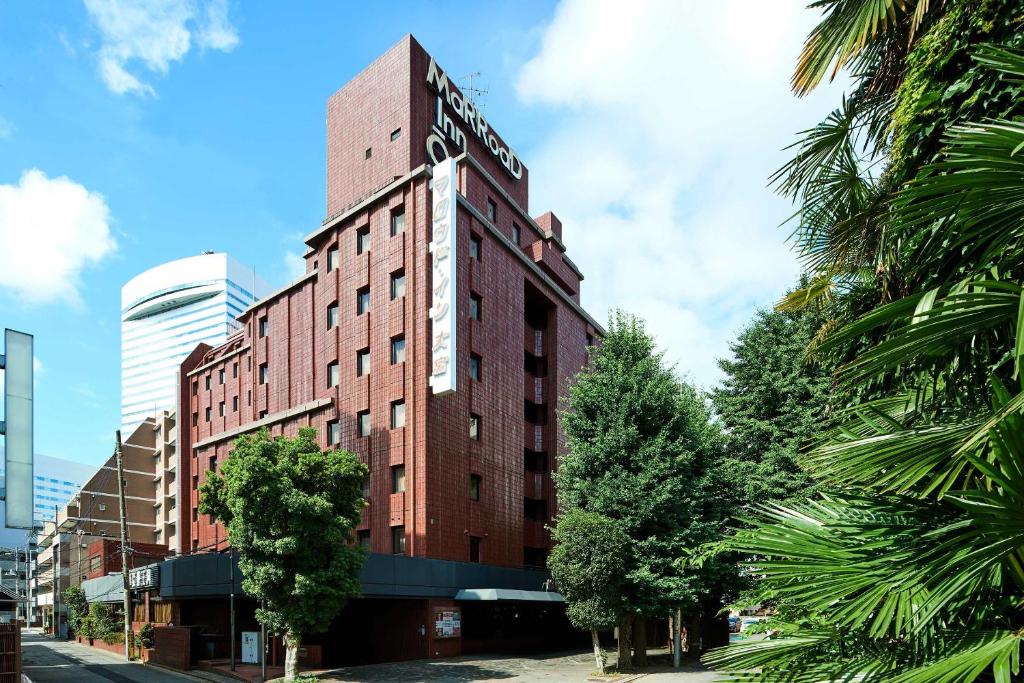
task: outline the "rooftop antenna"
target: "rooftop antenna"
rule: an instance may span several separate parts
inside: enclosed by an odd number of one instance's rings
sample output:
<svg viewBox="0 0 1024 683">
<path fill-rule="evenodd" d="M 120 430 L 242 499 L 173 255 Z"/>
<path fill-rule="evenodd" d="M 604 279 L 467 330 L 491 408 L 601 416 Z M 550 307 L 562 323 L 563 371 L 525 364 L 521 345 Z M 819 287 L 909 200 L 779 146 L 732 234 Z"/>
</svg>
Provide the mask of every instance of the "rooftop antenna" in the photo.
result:
<svg viewBox="0 0 1024 683">
<path fill-rule="evenodd" d="M 477 110 L 482 110 L 485 106 L 483 99 L 488 93 L 487 89 L 475 87 L 476 80 L 482 77 L 481 72 L 477 71 L 461 77 L 459 86 L 461 91 L 469 96 L 477 106 Z"/>
</svg>

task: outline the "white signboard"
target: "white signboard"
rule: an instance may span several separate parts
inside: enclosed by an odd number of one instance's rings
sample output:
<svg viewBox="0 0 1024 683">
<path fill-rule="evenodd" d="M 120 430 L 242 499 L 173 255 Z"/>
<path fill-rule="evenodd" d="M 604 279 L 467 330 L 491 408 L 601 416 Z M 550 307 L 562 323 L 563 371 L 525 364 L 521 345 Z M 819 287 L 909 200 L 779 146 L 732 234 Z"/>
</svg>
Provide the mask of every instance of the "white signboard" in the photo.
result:
<svg viewBox="0 0 1024 683">
<path fill-rule="evenodd" d="M 259 653 L 259 632 L 253 631 L 251 632 L 241 632 L 241 662 L 247 664 L 260 664 Z"/>
<path fill-rule="evenodd" d="M 6 501 L 6 527 L 28 529 L 33 527 L 34 428 L 33 411 L 33 336 L 9 329 L 4 331 L 5 356 L 0 356 L 0 368 L 3 368 L 4 419 L 0 424 L 0 434 L 5 435 L 5 466 L 6 488 L 5 494 L 0 494 Z"/>
<path fill-rule="evenodd" d="M 432 324 L 432 354 L 430 384 L 435 395 L 456 391 L 457 328 L 456 309 L 457 292 L 456 279 L 456 213 L 457 197 L 455 160 L 448 158 L 433 166 L 432 195 L 432 230 L 430 246 L 432 274 L 432 305 L 429 313 Z"/>
</svg>

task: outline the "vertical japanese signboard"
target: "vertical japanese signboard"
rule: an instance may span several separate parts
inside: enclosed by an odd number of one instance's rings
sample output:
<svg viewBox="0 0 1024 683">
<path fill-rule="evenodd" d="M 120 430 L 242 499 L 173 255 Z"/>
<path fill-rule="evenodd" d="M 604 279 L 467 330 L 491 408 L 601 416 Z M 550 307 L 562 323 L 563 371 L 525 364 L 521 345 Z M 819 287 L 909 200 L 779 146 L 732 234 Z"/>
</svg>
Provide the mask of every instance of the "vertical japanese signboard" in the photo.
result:
<svg viewBox="0 0 1024 683">
<path fill-rule="evenodd" d="M 430 384 L 435 395 L 456 391 L 457 328 L 456 309 L 457 297 L 456 274 L 456 162 L 449 158 L 433 166 L 431 239 L 429 247 L 432 273 L 432 304 L 430 309 L 432 349 Z"/>
<path fill-rule="evenodd" d="M 33 528 L 33 336 L 12 330 L 5 330 L 5 355 L 0 367 L 4 367 L 4 418 L 2 431 L 5 435 L 5 510 L 7 527 L 29 529 Z"/>
</svg>

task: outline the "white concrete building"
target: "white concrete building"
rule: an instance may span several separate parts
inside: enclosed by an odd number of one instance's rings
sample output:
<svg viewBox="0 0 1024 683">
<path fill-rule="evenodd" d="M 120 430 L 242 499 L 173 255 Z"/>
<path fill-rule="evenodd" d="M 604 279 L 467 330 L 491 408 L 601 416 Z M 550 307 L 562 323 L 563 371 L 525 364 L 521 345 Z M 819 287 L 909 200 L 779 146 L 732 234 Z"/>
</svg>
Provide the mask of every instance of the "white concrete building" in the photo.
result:
<svg viewBox="0 0 1024 683">
<path fill-rule="evenodd" d="M 122 287 L 121 298 L 122 333 L 121 390 L 122 434 L 130 434 L 145 418 L 177 408 L 177 369 L 183 359 L 201 342 L 216 346 L 239 327 L 235 317 L 256 300 L 270 292 L 271 288 L 250 269 L 223 253 L 208 252 L 198 256 L 179 259 L 152 268 L 136 276 Z"/>
</svg>

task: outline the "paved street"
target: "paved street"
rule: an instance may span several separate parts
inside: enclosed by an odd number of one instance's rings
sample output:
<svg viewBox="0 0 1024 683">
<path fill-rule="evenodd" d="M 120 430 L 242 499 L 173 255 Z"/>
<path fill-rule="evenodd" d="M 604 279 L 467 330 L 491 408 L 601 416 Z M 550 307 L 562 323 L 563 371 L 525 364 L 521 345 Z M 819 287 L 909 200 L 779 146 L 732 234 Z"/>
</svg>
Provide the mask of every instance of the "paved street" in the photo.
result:
<svg viewBox="0 0 1024 683">
<path fill-rule="evenodd" d="M 23 631 L 22 637 L 23 649 L 23 673 L 34 683 L 68 682 L 74 683 L 183 683 L 187 678 L 140 664 L 126 662 L 111 653 L 83 646 L 73 642 L 57 642 L 48 637 L 29 631 Z"/>
<path fill-rule="evenodd" d="M 510 683 L 530 681 L 569 682 L 578 683 L 585 681 L 595 668 L 591 652 L 513 658 L 479 656 L 405 662 L 343 668 L 319 676 L 321 681 L 343 683 L 390 681 L 461 683 L 472 681 L 498 681 Z M 645 682 L 710 683 L 718 679 L 713 673 L 694 667 L 679 671 L 656 666 L 650 668 L 647 675 L 640 679 Z"/>
</svg>

